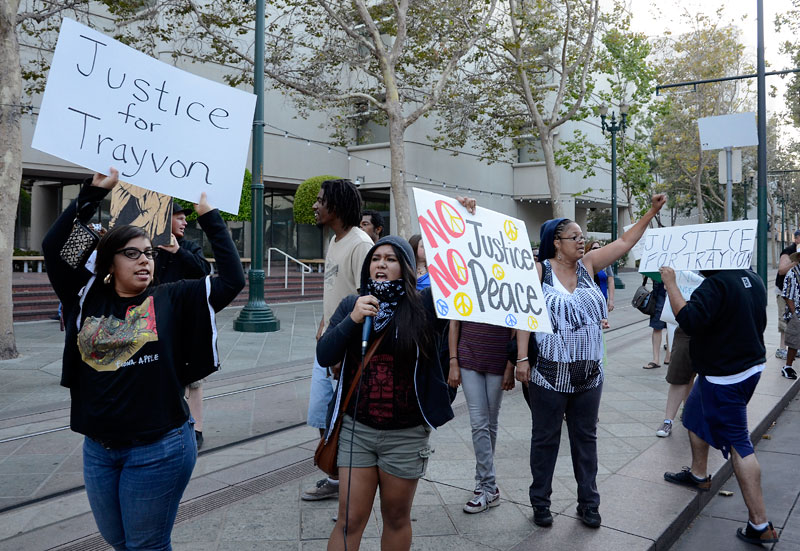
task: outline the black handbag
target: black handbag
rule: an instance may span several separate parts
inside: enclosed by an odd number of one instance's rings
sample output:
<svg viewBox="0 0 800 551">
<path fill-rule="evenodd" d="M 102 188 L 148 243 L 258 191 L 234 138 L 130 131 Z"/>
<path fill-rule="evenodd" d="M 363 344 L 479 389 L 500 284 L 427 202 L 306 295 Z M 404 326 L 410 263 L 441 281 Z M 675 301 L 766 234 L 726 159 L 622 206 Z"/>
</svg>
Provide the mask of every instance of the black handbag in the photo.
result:
<svg viewBox="0 0 800 551">
<path fill-rule="evenodd" d="M 84 266 L 99 242 L 100 238 L 97 232 L 85 224 L 80 219 L 80 208 L 74 221 L 72 230 L 66 241 L 62 247 L 60 252 L 60 256 L 71 268 L 76 269 Z"/>
<path fill-rule="evenodd" d="M 656 305 L 655 295 L 653 294 L 652 290 L 648 290 L 646 286 L 648 278 L 647 276 L 643 276 L 642 285 L 637 288 L 631 302 L 632 306 L 639 310 L 641 312 L 646 315 L 651 316 L 655 313 Z"/>
</svg>

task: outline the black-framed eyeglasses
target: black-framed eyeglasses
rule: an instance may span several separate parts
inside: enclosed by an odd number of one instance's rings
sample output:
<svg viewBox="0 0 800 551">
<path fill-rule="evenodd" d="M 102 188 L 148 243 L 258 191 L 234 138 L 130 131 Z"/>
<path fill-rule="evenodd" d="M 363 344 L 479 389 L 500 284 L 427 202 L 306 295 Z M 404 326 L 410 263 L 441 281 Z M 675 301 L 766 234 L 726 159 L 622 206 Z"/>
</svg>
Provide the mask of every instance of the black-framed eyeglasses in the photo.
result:
<svg viewBox="0 0 800 551">
<path fill-rule="evenodd" d="M 151 260 L 157 257 L 159 250 L 150 248 L 143 250 L 133 247 L 126 247 L 115 252 L 115 254 L 122 254 L 131 260 L 135 260 L 139 259 L 141 255 L 145 255 L 146 258 Z"/>
<path fill-rule="evenodd" d="M 571 240 L 575 242 L 585 241 L 586 237 L 583 235 L 579 234 L 579 235 L 568 237 L 559 237 L 556 239 L 563 240 Z"/>
</svg>

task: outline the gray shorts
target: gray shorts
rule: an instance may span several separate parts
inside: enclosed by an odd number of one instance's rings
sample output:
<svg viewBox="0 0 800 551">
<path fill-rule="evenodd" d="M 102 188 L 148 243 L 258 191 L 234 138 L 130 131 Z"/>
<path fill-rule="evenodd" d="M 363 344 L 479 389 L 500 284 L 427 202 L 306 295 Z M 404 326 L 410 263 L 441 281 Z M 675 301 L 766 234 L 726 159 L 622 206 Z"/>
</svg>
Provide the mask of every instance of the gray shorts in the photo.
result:
<svg viewBox="0 0 800 551">
<path fill-rule="evenodd" d="M 777 304 L 778 308 L 778 324 L 779 332 L 784 333 L 786 330 L 787 324 L 785 320 L 784 322 L 783 316 L 785 312 L 786 304 L 785 300 L 782 295 L 776 295 Z"/>
<path fill-rule="evenodd" d="M 404 429 L 388 430 L 375 429 L 356 421 L 355 426 L 355 436 L 352 440 L 352 462 L 350 458 L 353 418 L 345 414 L 340 434 L 337 462 L 340 468 L 352 467 L 361 468 L 377 467 L 388 474 L 405 479 L 418 479 L 424 476 L 429 458 L 433 451 L 428 444 L 431 429 L 424 425 Z"/>
<path fill-rule="evenodd" d="M 800 319 L 793 317 L 786 323 L 786 328 L 784 333 L 786 346 L 796 350 L 800 349 Z"/>
</svg>

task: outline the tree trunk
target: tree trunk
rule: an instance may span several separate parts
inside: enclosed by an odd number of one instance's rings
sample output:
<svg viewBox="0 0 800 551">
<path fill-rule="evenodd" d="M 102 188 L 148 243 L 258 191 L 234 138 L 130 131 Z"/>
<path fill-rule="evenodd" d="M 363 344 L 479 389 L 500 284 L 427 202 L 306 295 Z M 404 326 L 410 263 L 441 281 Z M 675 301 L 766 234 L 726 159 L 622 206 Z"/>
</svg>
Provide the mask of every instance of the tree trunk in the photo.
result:
<svg viewBox="0 0 800 551">
<path fill-rule="evenodd" d="M 553 218 L 559 218 L 563 217 L 563 207 L 560 199 L 561 191 L 559 174 L 555 159 L 553 141 L 553 137 L 549 129 L 540 127 L 539 132 L 542 151 L 545 161 L 546 172 L 552 205 L 552 214 Z"/>
<path fill-rule="evenodd" d="M 12 279 L 12 260 L 15 224 L 22 172 L 22 163 L 21 110 L 19 106 L 21 100 L 22 82 L 20 62 L 19 45 L 16 34 L 16 16 L 20 0 L 8 0 L 0 3 L 0 82 L 0 361 L 18 357 L 15 340 L 13 324 Z"/>
<path fill-rule="evenodd" d="M 391 169 L 391 187 L 394 200 L 395 214 L 397 226 L 392 232 L 406 239 L 412 235 L 409 199 L 405 183 L 405 175 L 404 164 L 405 160 L 404 143 L 404 125 L 401 115 L 389 113 L 389 134 Z"/>
<path fill-rule="evenodd" d="M 694 186 L 696 195 L 698 214 L 698 223 L 701 224 L 705 222 L 704 209 L 704 200 L 702 186 L 702 178 L 704 165 L 703 158 L 703 153 L 698 143 L 698 166 L 696 174 L 694 178 Z"/>
</svg>

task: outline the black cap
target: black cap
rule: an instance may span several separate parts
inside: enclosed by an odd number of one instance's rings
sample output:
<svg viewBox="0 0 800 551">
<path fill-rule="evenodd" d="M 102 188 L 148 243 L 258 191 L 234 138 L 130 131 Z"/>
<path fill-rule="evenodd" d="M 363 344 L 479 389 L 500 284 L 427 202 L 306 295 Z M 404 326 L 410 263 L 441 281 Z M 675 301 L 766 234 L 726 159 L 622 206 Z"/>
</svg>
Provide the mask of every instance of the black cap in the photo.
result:
<svg viewBox="0 0 800 551">
<path fill-rule="evenodd" d="M 184 213 L 188 215 L 192 211 L 191 207 L 183 207 L 182 205 L 175 201 L 173 201 L 172 206 L 172 213 L 173 215 L 181 213 Z"/>
</svg>

